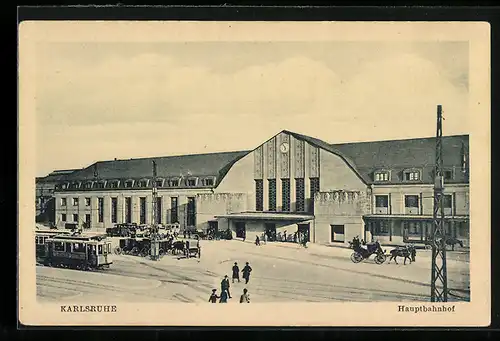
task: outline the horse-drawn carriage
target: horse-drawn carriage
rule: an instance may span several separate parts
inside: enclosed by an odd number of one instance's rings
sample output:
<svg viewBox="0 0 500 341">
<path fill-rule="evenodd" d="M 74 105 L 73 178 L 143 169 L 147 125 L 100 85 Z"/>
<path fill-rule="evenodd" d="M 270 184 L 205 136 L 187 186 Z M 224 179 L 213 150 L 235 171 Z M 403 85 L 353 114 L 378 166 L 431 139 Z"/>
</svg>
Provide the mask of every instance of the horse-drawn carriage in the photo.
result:
<svg viewBox="0 0 500 341">
<path fill-rule="evenodd" d="M 136 232 L 137 228 L 137 224 L 135 223 L 125 223 L 121 224 L 115 224 L 115 226 L 111 228 L 107 228 L 106 230 L 106 234 L 111 237 L 127 237 L 134 236 Z"/>
<path fill-rule="evenodd" d="M 371 243 L 367 243 L 365 248 L 362 244 L 359 238 L 355 237 L 352 242 L 352 248 L 354 251 L 351 255 L 352 262 L 357 263 L 369 258 L 370 256 L 375 255 L 374 260 L 376 264 L 383 264 L 386 260 L 387 256 L 385 252 L 378 241 Z"/>
</svg>

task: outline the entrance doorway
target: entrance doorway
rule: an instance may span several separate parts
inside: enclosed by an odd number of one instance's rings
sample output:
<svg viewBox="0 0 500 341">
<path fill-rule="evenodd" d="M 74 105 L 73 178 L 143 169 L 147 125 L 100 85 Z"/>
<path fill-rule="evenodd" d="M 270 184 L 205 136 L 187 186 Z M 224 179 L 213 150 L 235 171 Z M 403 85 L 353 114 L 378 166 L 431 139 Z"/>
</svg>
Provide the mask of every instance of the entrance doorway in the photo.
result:
<svg viewBox="0 0 500 341">
<path fill-rule="evenodd" d="M 310 242 L 310 224 L 308 223 L 306 224 L 298 224 L 298 231 L 299 241 L 303 241 L 305 238 L 305 241 Z"/>
<path fill-rule="evenodd" d="M 213 239 L 218 235 L 218 221 L 209 221 L 208 223 L 209 227 L 208 225 L 207 235 Z"/>
<path fill-rule="evenodd" d="M 246 235 L 246 227 L 244 222 L 236 222 L 235 224 L 236 236 L 237 238 L 241 238 L 245 239 Z"/>
<path fill-rule="evenodd" d="M 269 241 L 276 241 L 276 224 L 270 223 L 266 223 L 265 225 L 265 229 L 266 239 Z"/>
</svg>

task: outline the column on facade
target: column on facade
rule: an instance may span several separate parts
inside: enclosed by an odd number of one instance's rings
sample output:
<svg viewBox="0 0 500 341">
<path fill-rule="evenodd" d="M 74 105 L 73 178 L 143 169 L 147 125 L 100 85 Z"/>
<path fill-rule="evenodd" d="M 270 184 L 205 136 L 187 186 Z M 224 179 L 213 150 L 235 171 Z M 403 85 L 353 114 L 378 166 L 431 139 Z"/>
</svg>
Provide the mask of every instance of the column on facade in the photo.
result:
<svg viewBox="0 0 500 341">
<path fill-rule="evenodd" d="M 263 195 L 262 199 L 263 205 L 263 211 L 267 211 L 269 207 L 269 186 L 268 182 L 269 162 L 268 164 L 269 160 L 268 144 L 267 142 L 262 146 L 263 160 L 263 168 L 262 166 L 263 172 L 262 176 L 263 188 Z"/>
<path fill-rule="evenodd" d="M 115 196 L 117 199 L 117 223 L 121 224 L 125 222 L 125 209 L 124 211 L 125 205 L 125 201 L 124 194 L 122 193 L 120 193 Z"/>
<path fill-rule="evenodd" d="M 296 192 L 295 169 L 295 153 L 296 141 L 294 137 L 290 135 L 290 146 L 289 151 L 290 157 L 289 161 L 290 161 L 289 171 L 290 175 L 290 209 L 291 213 L 296 211 Z"/>
<path fill-rule="evenodd" d="M 162 207 L 161 212 L 161 221 L 163 225 L 170 223 L 168 215 L 168 213 L 170 209 L 170 197 L 165 194 L 167 193 L 161 192 L 158 194 L 161 195 L 161 203 Z"/>
<path fill-rule="evenodd" d="M 146 224 L 151 224 L 153 223 L 152 218 L 152 210 L 153 206 L 152 203 L 152 199 L 153 199 L 151 194 L 148 194 L 146 197 Z"/>
<path fill-rule="evenodd" d="M 304 188 L 304 194 L 305 200 L 304 205 L 305 211 L 309 212 L 312 204 L 310 203 L 315 199 L 311 197 L 310 174 L 310 163 L 309 150 L 310 146 L 308 142 L 304 142 L 304 146 L 303 153 L 304 153 L 303 158 Z"/>
<path fill-rule="evenodd" d="M 92 193 L 90 197 L 91 199 L 90 211 L 91 217 L 91 228 L 95 228 L 99 226 L 99 221 L 98 216 L 99 218 L 98 211 L 98 200 L 99 196 L 97 194 L 93 193 Z"/>
<path fill-rule="evenodd" d="M 102 227 L 111 227 L 112 224 L 111 219 L 111 197 L 109 194 L 105 194 L 107 195 L 104 195 L 104 215 L 103 213 L 104 221 L 104 226 Z"/>
<path fill-rule="evenodd" d="M 139 224 L 140 222 L 140 200 L 139 196 L 135 195 L 131 195 L 131 222 L 134 223 Z"/>
<path fill-rule="evenodd" d="M 178 218 L 181 230 L 182 230 L 186 229 L 187 223 L 187 215 L 186 217 L 187 211 L 187 196 L 183 195 L 179 195 L 178 198 Z"/>
</svg>

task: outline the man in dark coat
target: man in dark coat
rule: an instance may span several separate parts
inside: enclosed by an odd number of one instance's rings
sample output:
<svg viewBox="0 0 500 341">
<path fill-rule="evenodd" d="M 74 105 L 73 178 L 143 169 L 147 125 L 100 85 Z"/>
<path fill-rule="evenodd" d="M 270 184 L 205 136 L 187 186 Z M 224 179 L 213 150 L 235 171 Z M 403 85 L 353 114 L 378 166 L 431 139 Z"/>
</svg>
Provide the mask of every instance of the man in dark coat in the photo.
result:
<svg viewBox="0 0 500 341">
<path fill-rule="evenodd" d="M 230 292 L 229 287 L 230 289 L 230 283 L 227 275 L 226 274 L 224 278 L 221 282 L 221 292 L 226 291 L 227 291 L 228 297 L 231 298 Z"/>
<path fill-rule="evenodd" d="M 220 298 L 219 303 L 227 303 L 228 295 L 227 291 L 225 290 L 223 291 L 222 292 Z"/>
<path fill-rule="evenodd" d="M 239 268 L 237 264 L 237 262 L 235 262 L 232 268 L 232 282 L 234 283 L 236 278 L 240 283 L 239 272 Z"/>
<path fill-rule="evenodd" d="M 217 299 L 220 298 L 216 293 L 216 290 L 218 289 L 212 289 L 212 293 L 210 297 L 209 298 L 208 302 L 213 303 L 217 303 Z"/>
<path fill-rule="evenodd" d="M 245 279 L 245 283 L 246 285 L 249 281 L 250 274 L 252 270 L 252 269 L 247 261 L 246 264 L 242 271 L 243 275 L 243 278 Z"/>
<path fill-rule="evenodd" d="M 185 249 L 186 257 L 189 258 L 190 258 L 190 245 L 189 240 L 186 240 L 185 245 Z"/>
</svg>

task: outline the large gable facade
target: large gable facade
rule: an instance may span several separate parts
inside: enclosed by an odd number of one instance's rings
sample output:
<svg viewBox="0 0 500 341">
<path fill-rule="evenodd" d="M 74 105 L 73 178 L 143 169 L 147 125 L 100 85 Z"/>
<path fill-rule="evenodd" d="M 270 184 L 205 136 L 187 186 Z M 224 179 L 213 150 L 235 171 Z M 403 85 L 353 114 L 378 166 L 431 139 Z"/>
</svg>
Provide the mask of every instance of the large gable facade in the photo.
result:
<svg viewBox="0 0 500 341">
<path fill-rule="evenodd" d="M 304 238 L 312 242 L 342 245 L 357 235 L 367 240 L 376 239 L 396 243 L 426 236 L 428 223 L 432 217 L 434 138 L 340 144 L 333 144 L 308 136 L 285 130 L 247 151 L 122 160 L 102 161 L 70 174 L 58 183 L 56 191 L 56 222 L 59 227 L 71 220 L 88 228 L 103 229 L 118 223 L 150 224 L 152 215 L 152 160 L 156 161 L 158 195 L 157 210 L 158 224 L 179 224 L 182 229 L 200 230 L 215 229 L 230 229 L 234 236 L 252 240 L 264 234 L 270 239 L 282 239 L 286 233 L 289 240 Z M 451 207 L 446 212 L 450 219 L 450 234 L 466 239 L 468 235 L 468 136 L 448 136 L 443 139 L 446 175 L 446 194 L 451 196 Z"/>
</svg>

